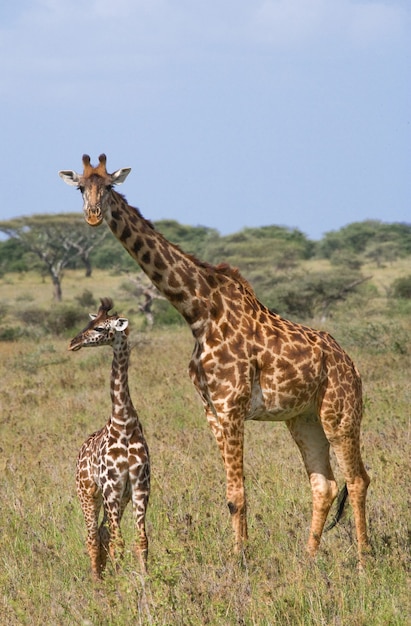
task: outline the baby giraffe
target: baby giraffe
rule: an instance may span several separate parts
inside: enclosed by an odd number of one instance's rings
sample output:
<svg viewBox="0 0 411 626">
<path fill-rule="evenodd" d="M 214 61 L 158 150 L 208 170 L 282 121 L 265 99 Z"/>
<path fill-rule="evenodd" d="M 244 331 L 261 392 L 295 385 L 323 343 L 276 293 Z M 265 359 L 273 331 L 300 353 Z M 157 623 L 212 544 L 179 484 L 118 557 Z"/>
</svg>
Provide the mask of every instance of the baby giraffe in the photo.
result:
<svg viewBox="0 0 411 626">
<path fill-rule="evenodd" d="M 128 502 L 132 500 L 133 516 L 139 538 L 136 549 L 143 571 L 146 571 L 148 547 L 145 525 L 145 519 L 150 487 L 150 468 L 148 448 L 138 416 L 130 397 L 128 383 L 129 348 L 128 335 L 128 320 L 115 314 L 108 314 L 113 307 L 112 299 L 103 298 L 97 315 L 90 315 L 92 321 L 70 342 L 69 350 L 76 351 L 84 347 L 93 347 L 111 345 L 113 352 L 110 389 L 112 405 L 111 416 L 105 426 L 88 437 L 82 446 L 77 460 L 76 481 L 77 491 L 87 527 L 87 545 L 93 576 L 97 580 L 101 578 L 109 554 L 114 565 L 123 552 L 124 544 L 120 528 L 121 519 Z M 98 521 L 102 504 L 105 513 L 99 527 Z"/>
</svg>

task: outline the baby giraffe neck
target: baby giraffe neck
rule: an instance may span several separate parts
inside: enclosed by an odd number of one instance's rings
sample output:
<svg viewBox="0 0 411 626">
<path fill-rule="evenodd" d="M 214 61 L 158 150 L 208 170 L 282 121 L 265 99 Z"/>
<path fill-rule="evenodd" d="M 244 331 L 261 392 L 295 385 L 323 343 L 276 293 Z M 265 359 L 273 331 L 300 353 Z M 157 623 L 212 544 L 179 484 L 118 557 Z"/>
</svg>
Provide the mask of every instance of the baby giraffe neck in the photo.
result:
<svg viewBox="0 0 411 626">
<path fill-rule="evenodd" d="M 126 424 L 127 422 L 136 418 L 136 412 L 132 403 L 129 391 L 128 379 L 129 351 L 128 345 L 124 345 L 119 348 L 113 346 L 113 355 L 111 377 L 111 384 L 112 416 L 113 421 Z"/>
</svg>

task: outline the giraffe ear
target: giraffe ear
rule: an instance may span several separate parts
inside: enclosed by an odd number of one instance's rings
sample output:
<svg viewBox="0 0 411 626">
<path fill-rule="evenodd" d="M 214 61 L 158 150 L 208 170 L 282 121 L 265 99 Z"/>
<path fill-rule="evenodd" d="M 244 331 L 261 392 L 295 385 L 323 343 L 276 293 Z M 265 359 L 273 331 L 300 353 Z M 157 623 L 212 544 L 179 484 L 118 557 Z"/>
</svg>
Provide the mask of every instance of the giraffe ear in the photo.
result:
<svg viewBox="0 0 411 626">
<path fill-rule="evenodd" d="M 111 184 L 115 185 L 123 183 L 127 177 L 131 170 L 131 168 L 123 168 L 121 169 L 116 171 L 112 174 L 111 175 Z"/>
<path fill-rule="evenodd" d="M 97 315 L 98 314 L 89 314 L 90 319 L 92 320 L 96 319 Z"/>
<path fill-rule="evenodd" d="M 80 177 L 75 171 L 69 170 L 62 170 L 64 171 L 59 171 L 59 175 L 63 180 L 66 184 L 73 186 L 78 186 L 80 178 Z"/>
<path fill-rule="evenodd" d="M 114 326 L 116 331 L 120 332 L 125 330 L 128 326 L 128 319 L 124 318 L 118 318 L 115 322 Z"/>
</svg>

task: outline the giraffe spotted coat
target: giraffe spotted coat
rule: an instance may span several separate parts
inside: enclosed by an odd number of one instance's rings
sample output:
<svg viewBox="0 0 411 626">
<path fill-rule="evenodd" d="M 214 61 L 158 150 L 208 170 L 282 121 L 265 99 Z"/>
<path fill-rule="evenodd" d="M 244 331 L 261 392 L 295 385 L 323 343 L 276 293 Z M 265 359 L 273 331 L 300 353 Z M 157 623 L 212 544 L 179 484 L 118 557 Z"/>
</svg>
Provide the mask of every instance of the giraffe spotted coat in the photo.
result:
<svg viewBox="0 0 411 626">
<path fill-rule="evenodd" d="M 124 546 L 120 528 L 120 523 L 128 501 L 132 501 L 134 522 L 138 536 L 136 550 L 144 572 L 147 564 L 148 542 L 145 527 L 145 520 L 150 488 L 150 472 L 149 451 L 138 416 L 130 397 L 128 385 L 129 348 L 128 339 L 128 320 L 115 314 L 108 315 L 113 303 L 109 298 L 103 298 L 97 315 L 93 315 L 87 327 L 70 341 L 69 350 L 76 351 L 84 347 L 111 345 L 113 352 L 110 389 L 112 404 L 111 416 L 105 426 L 88 437 L 82 446 L 78 456 L 76 471 L 76 486 L 87 529 L 87 546 L 94 578 L 99 579 L 104 571 L 108 554 L 115 565 L 122 555 Z M 99 526 L 99 516 L 102 505 L 104 513 Z"/>
</svg>

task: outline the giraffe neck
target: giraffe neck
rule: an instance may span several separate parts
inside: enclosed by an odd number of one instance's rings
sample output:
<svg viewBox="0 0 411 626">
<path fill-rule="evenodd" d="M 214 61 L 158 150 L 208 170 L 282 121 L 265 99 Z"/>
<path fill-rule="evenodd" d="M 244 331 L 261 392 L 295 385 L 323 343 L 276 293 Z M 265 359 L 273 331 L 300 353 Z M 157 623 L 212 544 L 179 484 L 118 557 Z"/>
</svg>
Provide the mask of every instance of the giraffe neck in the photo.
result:
<svg viewBox="0 0 411 626">
<path fill-rule="evenodd" d="M 111 382 L 110 389 L 112 405 L 112 421 L 125 427 L 130 423 L 136 421 L 137 414 L 132 402 L 129 391 L 128 378 L 129 354 L 129 349 L 127 339 L 124 339 L 120 345 L 113 345 L 113 355 L 111 375 Z"/>
<path fill-rule="evenodd" d="M 186 320 L 192 326 L 207 315 L 206 308 L 206 303 L 213 285 L 213 280 L 210 276 L 210 268 L 206 271 L 207 266 L 191 256 L 186 254 L 156 231 L 150 222 L 143 217 L 139 210 L 130 206 L 122 195 L 113 190 L 110 193 L 109 203 L 104 216 L 107 223 L 113 233 L 127 251 L 137 262 L 153 283 Z"/>
</svg>

